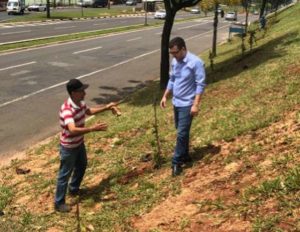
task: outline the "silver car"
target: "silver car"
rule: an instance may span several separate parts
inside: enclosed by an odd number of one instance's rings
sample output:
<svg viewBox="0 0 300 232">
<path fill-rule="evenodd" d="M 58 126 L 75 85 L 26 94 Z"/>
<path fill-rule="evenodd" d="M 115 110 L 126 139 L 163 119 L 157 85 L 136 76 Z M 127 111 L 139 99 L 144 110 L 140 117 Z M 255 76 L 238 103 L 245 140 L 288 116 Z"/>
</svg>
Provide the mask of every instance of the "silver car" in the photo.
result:
<svg viewBox="0 0 300 232">
<path fill-rule="evenodd" d="M 237 13 L 235 12 L 228 12 L 227 14 L 226 12 L 225 19 L 225 20 L 234 21 L 238 20 L 237 19 Z"/>
<path fill-rule="evenodd" d="M 166 11 L 164 10 L 159 10 L 155 12 L 154 17 L 156 19 L 165 19 L 166 17 Z"/>
</svg>

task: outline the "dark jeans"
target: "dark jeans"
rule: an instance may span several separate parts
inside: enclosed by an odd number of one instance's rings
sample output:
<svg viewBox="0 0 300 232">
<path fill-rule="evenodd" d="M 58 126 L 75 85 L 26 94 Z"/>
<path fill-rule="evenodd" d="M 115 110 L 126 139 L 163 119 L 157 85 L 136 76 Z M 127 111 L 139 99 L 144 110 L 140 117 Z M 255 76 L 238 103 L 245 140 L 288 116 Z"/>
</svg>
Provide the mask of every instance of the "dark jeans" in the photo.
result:
<svg viewBox="0 0 300 232">
<path fill-rule="evenodd" d="M 188 157 L 189 157 L 189 144 L 190 130 L 192 122 L 193 117 L 190 112 L 191 112 L 191 106 L 187 106 L 189 107 L 174 107 L 175 126 L 177 130 L 177 138 L 176 145 L 173 158 L 172 161 L 172 165 L 181 164 L 182 164 L 184 159 Z"/>
<path fill-rule="evenodd" d="M 60 167 L 57 180 L 57 186 L 55 198 L 55 204 L 59 205 L 65 203 L 65 196 L 67 191 L 68 185 L 69 180 L 72 173 L 73 173 L 69 187 L 69 191 L 74 191 L 79 190 L 80 185 L 86 170 L 87 162 L 86 150 L 83 142 L 81 145 L 75 148 L 66 148 L 60 145 Z"/>
</svg>

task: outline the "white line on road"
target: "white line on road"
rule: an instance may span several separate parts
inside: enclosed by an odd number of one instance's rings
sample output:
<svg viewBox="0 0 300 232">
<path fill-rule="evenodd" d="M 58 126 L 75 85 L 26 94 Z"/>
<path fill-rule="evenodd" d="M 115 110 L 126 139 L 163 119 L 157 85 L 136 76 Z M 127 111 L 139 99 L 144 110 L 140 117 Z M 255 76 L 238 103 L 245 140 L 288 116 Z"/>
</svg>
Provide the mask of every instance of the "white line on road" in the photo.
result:
<svg viewBox="0 0 300 232">
<path fill-rule="evenodd" d="M 181 30 L 190 28 L 198 26 L 204 24 L 206 24 L 206 22 L 204 23 L 194 24 L 194 25 L 183 27 L 178 28 L 177 30 Z"/>
<path fill-rule="evenodd" d="M 3 71 L 15 68 L 20 67 L 26 66 L 29 65 L 37 63 L 35 62 L 37 61 L 33 61 L 31 62 L 30 62 L 22 64 L 11 66 L 5 68 L 1 68 L 0 71 Z"/>
<path fill-rule="evenodd" d="M 11 32 L 1 33 L 1 35 L 7 35 L 16 34 L 23 33 L 27 33 L 31 32 L 31 30 L 27 30 L 25 31 L 21 31 Z"/>
<path fill-rule="evenodd" d="M 78 54 L 91 51 L 94 50 L 100 49 L 103 47 L 100 46 L 98 47 L 96 47 L 88 49 L 75 52 L 71 53 L 74 54 Z"/>
<path fill-rule="evenodd" d="M 162 32 L 157 32 L 159 33 L 154 33 L 157 35 L 162 35 Z"/>
<path fill-rule="evenodd" d="M 125 41 L 128 42 L 139 40 L 143 38 L 141 37 L 138 37 L 131 39 Z"/>
<path fill-rule="evenodd" d="M 73 28 L 77 26 L 68 26 L 66 27 L 57 27 L 53 28 L 56 30 L 65 29 Z"/>
</svg>

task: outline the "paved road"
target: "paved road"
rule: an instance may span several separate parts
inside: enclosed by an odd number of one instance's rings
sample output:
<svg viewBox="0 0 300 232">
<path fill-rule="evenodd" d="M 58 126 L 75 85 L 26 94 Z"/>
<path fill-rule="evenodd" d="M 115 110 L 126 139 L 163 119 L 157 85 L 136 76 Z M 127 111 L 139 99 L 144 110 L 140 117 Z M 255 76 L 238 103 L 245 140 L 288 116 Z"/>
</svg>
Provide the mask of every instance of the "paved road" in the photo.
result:
<svg viewBox="0 0 300 232">
<path fill-rule="evenodd" d="M 0 119 L 2 123 L 0 129 L 0 155 L 2 156 L 21 151 L 59 131 L 58 122 L 58 110 L 63 100 L 67 97 L 64 85 L 69 78 L 78 78 L 90 84 L 86 99 L 88 104 L 102 103 L 112 99 L 116 99 L 134 90 L 136 86 L 143 84 L 148 81 L 158 78 L 159 74 L 160 46 L 162 27 L 159 28 L 149 28 L 138 31 L 119 34 L 86 40 L 15 52 L 0 55 L 0 74 L 1 78 L 0 95 Z M 188 48 L 196 54 L 211 47 L 212 27 L 212 20 L 196 20 L 191 22 L 179 23 L 174 26 L 172 36 L 181 36 L 188 40 Z M 229 23 L 221 21 L 219 25 L 219 41 L 227 39 Z"/>
<path fill-rule="evenodd" d="M 79 32 L 83 32 L 99 30 L 110 28 L 127 26 L 131 25 L 144 24 L 145 20 L 145 16 L 143 14 L 142 16 L 115 18 L 94 19 L 67 21 L 38 22 L 27 24 L 29 23 L 7 24 L 0 24 L 0 44 L 5 43 L 31 39 L 48 37 L 73 33 Z M 163 22 L 162 20 L 154 19 L 152 14 L 147 14 L 147 23 L 159 22 Z M 188 13 L 184 13 L 180 12 L 176 17 L 177 18 L 191 17 L 192 15 Z"/>
</svg>

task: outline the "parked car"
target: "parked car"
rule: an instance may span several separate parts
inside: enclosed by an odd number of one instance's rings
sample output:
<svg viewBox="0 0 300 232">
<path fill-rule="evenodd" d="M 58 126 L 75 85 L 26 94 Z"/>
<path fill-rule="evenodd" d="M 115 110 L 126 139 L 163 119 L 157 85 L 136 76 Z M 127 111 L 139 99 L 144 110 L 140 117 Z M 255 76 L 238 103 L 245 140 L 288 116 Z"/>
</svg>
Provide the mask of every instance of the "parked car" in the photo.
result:
<svg viewBox="0 0 300 232">
<path fill-rule="evenodd" d="M 103 7 L 103 8 L 107 6 L 108 2 L 107 0 L 81 0 L 77 2 L 77 5 L 83 7 L 92 7 L 96 8 L 99 7 Z"/>
<path fill-rule="evenodd" d="M 230 20 L 235 21 L 237 20 L 237 13 L 235 12 L 228 12 L 227 14 L 226 12 L 225 19 L 226 20 L 232 21 Z"/>
<path fill-rule="evenodd" d="M 46 11 L 46 5 L 42 4 L 32 4 L 34 5 L 29 5 L 27 9 L 29 10 L 27 11 Z"/>
<path fill-rule="evenodd" d="M 165 19 L 166 17 L 166 11 L 162 9 L 163 10 L 159 10 L 155 12 L 154 17 L 156 19 Z"/>
<path fill-rule="evenodd" d="M 195 14 L 200 14 L 200 12 L 199 8 L 192 8 L 190 11 L 190 13 Z"/>
<path fill-rule="evenodd" d="M 125 4 L 128 6 L 132 6 L 137 4 L 137 0 L 127 0 Z"/>
</svg>

